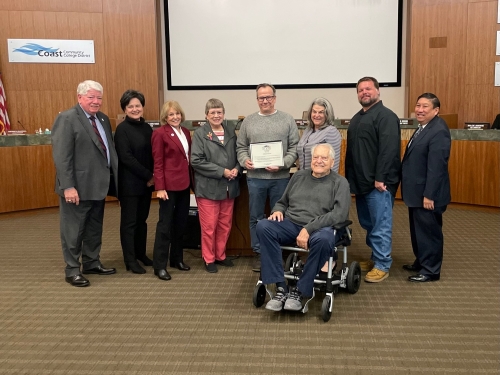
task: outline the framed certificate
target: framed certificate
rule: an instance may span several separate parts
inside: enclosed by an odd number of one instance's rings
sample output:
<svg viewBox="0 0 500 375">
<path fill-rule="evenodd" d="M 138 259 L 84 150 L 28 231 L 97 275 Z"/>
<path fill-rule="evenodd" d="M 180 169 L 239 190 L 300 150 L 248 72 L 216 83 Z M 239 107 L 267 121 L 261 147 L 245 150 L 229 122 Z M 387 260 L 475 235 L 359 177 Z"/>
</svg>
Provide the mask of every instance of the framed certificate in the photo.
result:
<svg viewBox="0 0 500 375">
<path fill-rule="evenodd" d="M 274 141 L 270 142 L 250 143 L 250 157 L 255 169 L 264 168 L 270 166 L 284 166 L 283 157 L 283 146 L 282 141 Z"/>
</svg>

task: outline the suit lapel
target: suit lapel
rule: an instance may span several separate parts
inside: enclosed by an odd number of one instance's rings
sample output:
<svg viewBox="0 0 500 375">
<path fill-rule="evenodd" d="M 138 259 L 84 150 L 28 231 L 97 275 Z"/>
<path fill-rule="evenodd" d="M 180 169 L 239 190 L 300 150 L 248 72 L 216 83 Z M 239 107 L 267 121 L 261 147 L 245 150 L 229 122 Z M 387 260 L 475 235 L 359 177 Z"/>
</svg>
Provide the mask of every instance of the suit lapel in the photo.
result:
<svg viewBox="0 0 500 375">
<path fill-rule="evenodd" d="M 173 142 L 179 149 L 182 153 L 183 154 L 185 154 L 185 151 L 183 146 L 179 138 L 179 136 L 176 132 L 170 125 L 166 124 L 165 126 L 166 136 L 172 140 Z M 183 132 L 182 126 L 180 129 Z"/>
<path fill-rule="evenodd" d="M 108 123 L 106 119 L 101 112 L 98 112 L 96 115 L 101 123 L 103 127 L 107 140 L 108 145 L 110 145 L 113 136 L 111 132 L 110 134 L 111 129 L 111 125 Z"/>
<path fill-rule="evenodd" d="M 83 127 L 90 137 L 95 145 L 103 156 L 107 159 L 107 156 L 102 148 L 99 140 L 90 121 L 87 117 L 85 113 L 77 103 L 76 109 L 78 114 L 78 117 Z M 99 121 L 101 121 L 101 118 L 99 118 Z M 106 132 L 106 136 L 109 138 Z"/>
<path fill-rule="evenodd" d="M 425 127 L 424 127 L 418 137 L 412 141 L 413 137 L 414 139 L 414 134 L 410 140 L 411 142 L 407 148 L 403 159 L 407 157 L 405 156 L 410 153 L 413 149 L 415 145 L 420 143 L 426 138 L 427 138 L 432 131 L 432 127 L 434 124 L 437 117 L 436 115 Z"/>
</svg>

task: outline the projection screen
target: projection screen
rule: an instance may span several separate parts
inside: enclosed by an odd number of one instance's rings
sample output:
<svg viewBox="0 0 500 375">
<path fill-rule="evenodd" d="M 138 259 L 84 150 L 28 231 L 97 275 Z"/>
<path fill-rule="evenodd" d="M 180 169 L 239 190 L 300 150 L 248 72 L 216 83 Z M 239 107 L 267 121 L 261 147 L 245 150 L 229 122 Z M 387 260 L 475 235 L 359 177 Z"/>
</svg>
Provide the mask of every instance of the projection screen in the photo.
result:
<svg viewBox="0 0 500 375">
<path fill-rule="evenodd" d="M 269 82 L 281 88 L 322 88 L 353 87 L 360 77 L 372 76 L 378 79 L 382 86 L 401 86 L 402 0 L 169 0 L 165 0 L 165 17 L 167 80 L 169 90 L 238 89 L 254 88 L 258 83 Z"/>
</svg>

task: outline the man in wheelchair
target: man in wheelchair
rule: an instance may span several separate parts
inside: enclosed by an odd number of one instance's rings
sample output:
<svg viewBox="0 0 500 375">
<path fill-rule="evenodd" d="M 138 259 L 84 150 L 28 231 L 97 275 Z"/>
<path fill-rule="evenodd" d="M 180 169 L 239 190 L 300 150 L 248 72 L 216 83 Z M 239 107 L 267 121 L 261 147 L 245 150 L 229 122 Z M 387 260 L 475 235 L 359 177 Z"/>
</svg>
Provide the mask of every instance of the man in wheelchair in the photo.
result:
<svg viewBox="0 0 500 375">
<path fill-rule="evenodd" d="M 331 226 L 347 221 L 351 199 L 347 179 L 330 170 L 334 163 L 335 153 L 333 147 L 327 143 L 321 143 L 314 146 L 311 151 L 312 156 L 311 169 L 300 170 L 293 175 L 282 197 L 272 209 L 271 216 L 267 219 L 260 220 L 257 225 L 257 233 L 261 246 L 261 279 L 264 284 L 276 284 L 276 295 L 266 304 L 266 309 L 277 311 L 285 310 L 298 311 L 302 310 L 304 300 L 314 295 L 314 280 L 323 265 L 328 259 L 335 245 L 334 230 Z M 285 280 L 282 262 L 282 253 L 280 245 L 288 245 L 295 241 L 298 246 L 309 250 L 308 258 L 296 287 L 289 291 Z"/>
</svg>

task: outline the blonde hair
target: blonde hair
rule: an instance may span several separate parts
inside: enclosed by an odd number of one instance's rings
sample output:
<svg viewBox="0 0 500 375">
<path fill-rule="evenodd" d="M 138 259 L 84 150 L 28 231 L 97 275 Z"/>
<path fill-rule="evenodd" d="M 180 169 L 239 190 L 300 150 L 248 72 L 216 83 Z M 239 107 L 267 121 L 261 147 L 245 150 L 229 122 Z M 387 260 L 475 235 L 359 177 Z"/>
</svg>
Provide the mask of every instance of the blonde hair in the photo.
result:
<svg viewBox="0 0 500 375">
<path fill-rule="evenodd" d="M 160 124 L 163 125 L 167 124 L 167 122 L 168 112 L 172 109 L 180 113 L 181 115 L 181 122 L 185 122 L 185 114 L 182 108 L 177 101 L 168 101 L 163 104 L 160 114 Z"/>
</svg>

